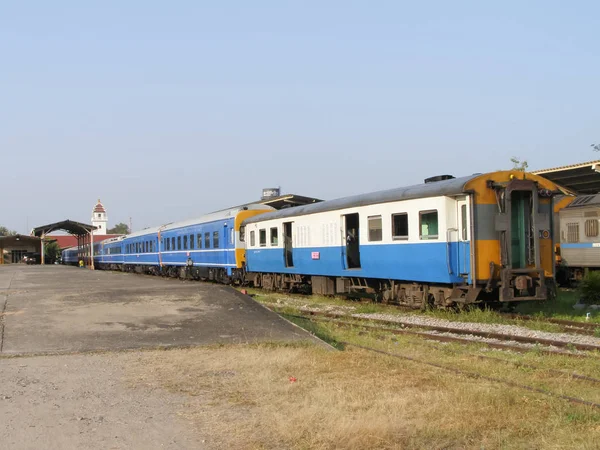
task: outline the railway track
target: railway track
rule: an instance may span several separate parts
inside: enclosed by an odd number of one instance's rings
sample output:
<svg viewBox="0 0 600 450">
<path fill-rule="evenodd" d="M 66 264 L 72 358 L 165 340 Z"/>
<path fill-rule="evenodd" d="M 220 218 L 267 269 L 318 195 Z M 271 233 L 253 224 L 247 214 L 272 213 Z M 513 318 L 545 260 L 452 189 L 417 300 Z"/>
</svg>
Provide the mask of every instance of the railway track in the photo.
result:
<svg viewBox="0 0 600 450">
<path fill-rule="evenodd" d="M 479 359 L 504 363 L 535 370 L 539 370 L 555 374 L 559 376 L 568 377 L 597 384 L 600 384 L 600 378 L 591 377 L 574 372 L 570 372 L 537 366 L 533 364 L 505 359 L 494 356 L 482 355 L 476 353 L 451 350 L 454 354 L 467 355 Z M 337 326 L 348 327 L 359 327 L 384 333 L 389 333 L 395 335 L 403 334 L 408 335 L 430 337 L 430 335 L 414 331 L 393 329 L 358 323 L 346 322 L 335 319 L 320 318 L 301 316 L 292 316 L 288 315 L 288 317 L 295 317 L 301 319 L 309 320 L 326 321 Z M 464 339 L 448 337 L 449 336 L 433 336 L 434 339 L 438 337 L 440 342 L 471 342 Z M 512 346 L 504 344 L 492 344 L 492 348 L 509 349 L 513 350 Z M 419 343 L 430 348 L 436 348 L 433 344 Z M 530 351 L 521 347 L 515 347 L 519 352 Z M 559 352 L 553 352 L 549 351 L 549 353 L 558 353 L 562 355 L 565 353 Z"/>
<path fill-rule="evenodd" d="M 341 324 L 347 326 L 359 324 L 365 328 L 375 331 L 384 331 L 396 334 L 410 334 L 442 342 L 477 343 L 481 343 L 493 348 L 518 351 L 520 352 L 529 351 L 536 346 L 544 346 L 549 348 L 541 350 L 551 354 L 569 354 L 574 355 L 573 350 L 592 352 L 600 352 L 600 346 L 567 341 L 485 331 L 474 329 L 413 323 L 401 320 L 395 321 L 373 318 L 364 318 L 351 315 L 300 309 L 301 318 L 316 317 L 335 319 Z M 279 314 L 285 311 L 277 308 L 270 308 Z M 377 327 L 368 323 L 375 323 L 386 327 Z M 343 323 L 343 319 L 354 321 Z"/>
<path fill-rule="evenodd" d="M 551 391 L 551 390 L 519 383 L 513 381 L 489 376 L 442 364 L 435 363 L 411 356 L 403 355 L 345 341 L 340 341 L 341 344 L 397 358 L 411 361 L 416 363 L 430 366 L 472 378 L 485 380 L 515 388 L 521 389 L 551 397 L 558 398 L 576 404 L 600 409 L 600 403 Z M 305 316 L 301 315 L 297 316 L 288 314 L 288 317 L 295 317 L 306 320 L 315 321 L 326 321 L 342 327 L 360 327 L 372 331 L 379 331 L 396 335 L 405 334 L 419 336 L 444 342 L 473 342 L 466 339 L 447 336 L 437 336 L 410 330 L 390 328 L 368 324 L 366 320 L 362 319 L 355 322 L 345 321 L 338 317 L 331 317 L 339 314 L 321 313 Z M 533 364 L 509 360 L 493 356 L 483 355 L 467 352 L 466 355 L 480 359 L 492 361 L 504 364 L 509 364 L 534 370 L 550 373 L 557 376 L 571 378 L 583 382 L 595 384 L 600 384 L 600 379 L 577 373 L 542 367 Z M 493 348 L 509 349 L 521 352 L 529 350 L 506 344 L 485 343 Z M 562 352 L 546 350 L 545 353 L 566 354 Z M 357 319 L 348 315 L 340 315 L 347 318 Z M 464 352 L 453 351 L 464 356 Z M 574 356 L 580 355 L 568 354 Z"/>
<path fill-rule="evenodd" d="M 566 332 L 570 333 L 594 336 L 600 334 L 600 324 L 596 323 L 591 323 L 561 319 L 550 318 L 516 314 L 512 313 L 501 313 L 501 316 L 518 321 L 529 321 L 542 322 L 554 324 L 561 326 Z"/>
<path fill-rule="evenodd" d="M 389 352 L 383 350 L 347 342 L 343 342 L 344 345 L 350 346 L 400 359 L 411 361 L 416 363 L 433 367 L 471 378 L 480 379 L 506 385 L 507 386 L 521 389 L 555 398 L 558 398 L 576 404 L 592 407 L 596 409 L 600 409 L 600 403 L 595 402 L 554 392 L 549 390 L 519 383 L 509 380 L 483 375 L 475 372 L 467 371 L 453 367 L 424 360 L 410 356 Z"/>
</svg>

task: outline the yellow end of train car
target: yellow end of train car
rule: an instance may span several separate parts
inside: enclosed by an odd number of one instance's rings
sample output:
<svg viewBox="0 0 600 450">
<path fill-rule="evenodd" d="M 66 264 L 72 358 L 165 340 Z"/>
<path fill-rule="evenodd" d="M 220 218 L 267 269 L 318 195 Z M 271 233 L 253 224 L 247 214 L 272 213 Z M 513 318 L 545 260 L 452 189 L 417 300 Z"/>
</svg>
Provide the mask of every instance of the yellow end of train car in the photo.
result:
<svg viewBox="0 0 600 450">
<path fill-rule="evenodd" d="M 481 175 L 465 184 L 465 191 L 471 193 L 473 244 L 471 250 L 472 278 L 473 288 L 478 289 L 478 297 L 485 297 L 486 292 L 499 296 L 498 300 L 502 302 L 532 300 L 545 300 L 553 289 L 555 268 L 553 233 L 554 213 L 552 199 L 555 195 L 565 193 L 559 186 L 543 177 L 520 171 L 500 171 Z"/>
</svg>

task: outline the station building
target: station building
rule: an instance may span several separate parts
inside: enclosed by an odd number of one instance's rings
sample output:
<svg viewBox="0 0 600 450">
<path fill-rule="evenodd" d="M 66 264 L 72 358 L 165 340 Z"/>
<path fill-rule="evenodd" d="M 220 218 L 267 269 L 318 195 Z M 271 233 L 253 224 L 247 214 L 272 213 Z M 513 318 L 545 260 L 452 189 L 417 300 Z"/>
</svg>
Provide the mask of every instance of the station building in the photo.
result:
<svg viewBox="0 0 600 450">
<path fill-rule="evenodd" d="M 0 236 L 0 264 L 8 264 L 24 262 L 26 257 L 35 258 L 39 258 L 41 250 L 41 240 L 39 237 L 17 234 L 18 235 L 4 236 Z"/>
</svg>

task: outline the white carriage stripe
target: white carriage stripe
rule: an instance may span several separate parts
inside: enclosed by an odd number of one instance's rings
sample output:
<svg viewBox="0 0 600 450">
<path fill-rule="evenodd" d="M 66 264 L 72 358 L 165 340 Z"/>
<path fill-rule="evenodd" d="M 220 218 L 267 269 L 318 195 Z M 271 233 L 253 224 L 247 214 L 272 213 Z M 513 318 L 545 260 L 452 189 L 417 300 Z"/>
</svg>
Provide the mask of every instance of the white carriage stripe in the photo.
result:
<svg viewBox="0 0 600 450">
<path fill-rule="evenodd" d="M 173 254 L 182 253 L 202 253 L 217 252 L 221 252 L 225 251 L 228 252 L 232 252 L 236 250 L 234 249 L 204 249 L 200 250 L 187 250 L 167 251 L 163 251 L 159 252 L 162 254 L 169 253 L 175 253 Z"/>
<path fill-rule="evenodd" d="M 208 250 L 193 250 L 171 251 L 161 251 L 160 253 L 161 255 L 168 254 L 195 253 L 199 253 L 220 252 L 232 252 L 237 249 L 210 249 Z M 121 254 L 104 254 L 106 255 L 96 254 L 93 256 L 97 257 L 102 257 L 102 256 L 106 257 L 129 256 L 135 256 L 154 255 L 158 255 L 160 252 L 152 252 L 148 253 L 143 253 Z"/>
<path fill-rule="evenodd" d="M 236 264 L 213 263 L 195 263 L 192 265 L 197 266 L 206 266 L 227 267 L 236 267 Z M 163 265 L 186 266 L 187 266 L 187 263 L 176 262 L 168 263 L 163 262 Z M 125 264 L 136 265 L 148 264 L 151 265 L 159 265 L 157 264 L 150 264 L 147 262 L 124 262 Z"/>
</svg>

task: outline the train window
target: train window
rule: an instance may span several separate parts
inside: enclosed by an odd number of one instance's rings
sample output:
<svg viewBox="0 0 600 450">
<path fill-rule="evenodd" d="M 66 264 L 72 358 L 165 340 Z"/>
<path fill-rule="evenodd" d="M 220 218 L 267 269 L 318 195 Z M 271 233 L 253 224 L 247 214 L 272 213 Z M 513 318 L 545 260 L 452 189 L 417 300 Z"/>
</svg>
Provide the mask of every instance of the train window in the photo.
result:
<svg viewBox="0 0 600 450">
<path fill-rule="evenodd" d="M 241 226 L 239 232 L 239 241 L 241 242 L 245 242 L 245 226 Z"/>
<path fill-rule="evenodd" d="M 195 238 L 193 234 L 192 233 L 189 237 L 189 240 L 190 250 L 193 250 L 194 248 Z"/>
<path fill-rule="evenodd" d="M 259 230 L 259 244 L 261 247 L 266 246 L 266 229 L 263 229 Z"/>
<path fill-rule="evenodd" d="M 278 244 L 278 228 L 276 227 L 274 227 L 270 229 L 270 240 L 271 246 L 277 246 Z"/>
<path fill-rule="evenodd" d="M 175 237 L 172 237 L 171 240 L 171 247 L 170 247 L 172 251 L 176 250 L 175 241 Z"/>
<path fill-rule="evenodd" d="M 567 223 L 567 243 L 578 243 L 579 241 L 579 223 Z"/>
<path fill-rule="evenodd" d="M 186 250 L 187 250 L 188 244 L 188 237 L 189 236 L 185 235 L 183 237 L 183 249 Z"/>
<path fill-rule="evenodd" d="M 589 219 L 585 221 L 585 231 L 586 237 L 597 237 L 599 233 L 598 226 L 598 219 Z"/>
<path fill-rule="evenodd" d="M 219 233 L 220 232 L 217 231 L 213 232 L 213 248 L 219 248 Z"/>
<path fill-rule="evenodd" d="M 392 236 L 394 240 L 408 240 L 408 215 L 409 214 L 405 213 L 392 214 L 392 230 L 393 234 Z"/>
<path fill-rule="evenodd" d="M 149 253 L 149 241 L 146 241 L 145 244 L 145 252 L 148 253 Z"/>
<path fill-rule="evenodd" d="M 230 244 L 233 245 L 235 240 L 235 231 L 232 227 L 230 230 Z"/>
<path fill-rule="evenodd" d="M 372 242 L 377 241 L 382 241 L 382 216 L 369 216 L 368 219 L 368 241 Z"/>
<path fill-rule="evenodd" d="M 198 233 L 197 238 L 197 247 L 198 249 L 202 248 L 202 233 Z"/>
<path fill-rule="evenodd" d="M 426 240 L 427 239 L 438 239 L 438 210 L 432 211 L 420 211 L 419 215 L 420 221 L 420 239 Z"/>
<path fill-rule="evenodd" d="M 250 234 L 250 246 L 253 247 L 255 246 L 255 231 L 251 231 Z"/>
<path fill-rule="evenodd" d="M 210 248 L 210 233 L 206 232 L 204 235 L 204 238 L 205 248 Z"/>
<path fill-rule="evenodd" d="M 181 236 L 177 236 L 177 250 L 181 250 L 182 247 L 181 242 Z"/>
</svg>

